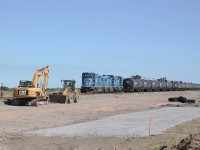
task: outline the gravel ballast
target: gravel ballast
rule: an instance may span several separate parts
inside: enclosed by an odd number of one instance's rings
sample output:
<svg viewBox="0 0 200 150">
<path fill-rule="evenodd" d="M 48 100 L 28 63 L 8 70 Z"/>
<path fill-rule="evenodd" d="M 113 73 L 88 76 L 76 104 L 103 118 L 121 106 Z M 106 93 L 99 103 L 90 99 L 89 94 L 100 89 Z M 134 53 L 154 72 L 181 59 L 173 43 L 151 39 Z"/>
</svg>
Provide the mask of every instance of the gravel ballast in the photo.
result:
<svg viewBox="0 0 200 150">
<path fill-rule="evenodd" d="M 177 125 L 191 120 L 200 117 L 200 108 L 190 107 L 172 107 L 170 108 L 164 108 L 146 111 L 118 115 L 98 120 L 88 122 L 69 125 L 65 126 L 46 129 L 39 130 L 35 131 L 25 132 L 24 135 L 31 136 L 36 136 L 59 137 L 67 137 L 80 136 L 89 137 L 93 136 L 114 137 L 141 137 L 148 136 L 149 132 L 149 125 L 150 115 L 152 119 L 151 135 L 156 135 L 161 133 Z"/>
</svg>

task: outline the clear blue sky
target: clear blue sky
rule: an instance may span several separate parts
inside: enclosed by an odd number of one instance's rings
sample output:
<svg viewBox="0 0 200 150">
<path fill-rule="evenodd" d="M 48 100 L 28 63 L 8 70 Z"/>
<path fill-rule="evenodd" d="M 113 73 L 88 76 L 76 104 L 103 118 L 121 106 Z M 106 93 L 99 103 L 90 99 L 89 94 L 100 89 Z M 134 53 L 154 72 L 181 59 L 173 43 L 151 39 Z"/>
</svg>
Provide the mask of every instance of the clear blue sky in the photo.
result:
<svg viewBox="0 0 200 150">
<path fill-rule="evenodd" d="M 49 87 L 56 87 L 61 86 L 60 79 L 76 79 L 79 87 L 81 84 L 81 72 L 95 72 L 101 74 L 112 74 L 127 77 L 134 74 L 139 74 L 144 77 L 157 78 L 165 76 L 171 80 L 179 80 L 200 83 L 200 70 L 199 66 L 200 62 L 200 8 L 200 0 L 98 0 L 5 0 L 0 0 L 0 82 L 3 82 L 6 86 L 13 87 L 18 85 L 18 81 L 22 79 L 31 80 L 36 70 L 50 64 L 51 70 L 49 82 Z"/>
</svg>

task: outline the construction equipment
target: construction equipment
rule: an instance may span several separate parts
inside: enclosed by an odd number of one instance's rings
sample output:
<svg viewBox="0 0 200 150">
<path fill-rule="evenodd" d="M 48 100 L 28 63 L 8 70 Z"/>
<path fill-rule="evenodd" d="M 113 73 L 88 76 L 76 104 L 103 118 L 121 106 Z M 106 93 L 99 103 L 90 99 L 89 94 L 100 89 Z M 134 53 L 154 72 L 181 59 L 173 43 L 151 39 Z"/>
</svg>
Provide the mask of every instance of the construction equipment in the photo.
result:
<svg viewBox="0 0 200 150">
<path fill-rule="evenodd" d="M 75 85 L 76 81 L 72 80 L 61 80 L 62 83 L 63 81 L 63 87 L 61 92 L 51 94 L 50 96 L 49 94 L 50 102 L 55 103 L 73 103 L 71 102 L 77 103 L 79 98 L 79 96 L 76 90 Z"/>
<path fill-rule="evenodd" d="M 11 100 L 11 105 L 16 105 L 14 106 L 22 105 L 26 105 L 28 104 L 32 106 L 37 106 L 40 104 L 47 104 L 49 99 L 49 98 L 46 93 L 46 87 L 48 82 L 49 76 L 49 66 L 47 66 L 39 70 L 37 70 L 33 77 L 32 81 L 25 80 L 21 80 L 18 87 L 14 88 L 13 93 L 13 98 L 15 98 Z M 38 83 L 40 77 L 44 77 L 44 81 L 43 82 L 42 87 L 38 87 L 39 84 Z"/>
</svg>

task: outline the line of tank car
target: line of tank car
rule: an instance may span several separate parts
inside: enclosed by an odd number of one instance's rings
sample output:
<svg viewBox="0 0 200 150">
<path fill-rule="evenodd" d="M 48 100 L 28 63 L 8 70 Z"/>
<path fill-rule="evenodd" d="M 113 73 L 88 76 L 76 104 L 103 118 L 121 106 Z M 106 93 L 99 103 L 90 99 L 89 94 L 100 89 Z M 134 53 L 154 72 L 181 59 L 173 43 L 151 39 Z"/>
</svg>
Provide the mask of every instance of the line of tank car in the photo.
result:
<svg viewBox="0 0 200 150">
<path fill-rule="evenodd" d="M 176 81 L 159 80 L 161 79 L 155 80 L 149 80 L 138 78 L 133 79 L 131 78 L 124 78 L 120 76 L 108 75 L 99 75 L 95 73 L 84 72 L 86 73 L 82 73 L 82 80 L 81 93 L 105 93 L 124 92 L 143 92 L 162 91 L 168 91 L 195 90 L 199 90 L 200 88 L 200 84 L 189 83 Z"/>
</svg>

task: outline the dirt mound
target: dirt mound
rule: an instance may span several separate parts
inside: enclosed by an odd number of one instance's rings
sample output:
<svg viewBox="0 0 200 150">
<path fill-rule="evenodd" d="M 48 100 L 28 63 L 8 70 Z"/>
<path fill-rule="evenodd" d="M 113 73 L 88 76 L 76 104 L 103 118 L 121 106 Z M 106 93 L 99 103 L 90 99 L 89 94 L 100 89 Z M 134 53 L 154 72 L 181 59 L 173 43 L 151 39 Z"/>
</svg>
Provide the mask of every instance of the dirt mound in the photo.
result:
<svg viewBox="0 0 200 150">
<path fill-rule="evenodd" d="M 198 134 L 190 135 L 190 136 L 186 138 L 181 140 L 180 143 L 172 147 L 170 147 L 164 146 L 159 149 L 162 150 L 200 150 L 200 133 Z"/>
</svg>

